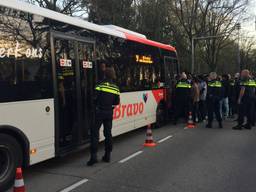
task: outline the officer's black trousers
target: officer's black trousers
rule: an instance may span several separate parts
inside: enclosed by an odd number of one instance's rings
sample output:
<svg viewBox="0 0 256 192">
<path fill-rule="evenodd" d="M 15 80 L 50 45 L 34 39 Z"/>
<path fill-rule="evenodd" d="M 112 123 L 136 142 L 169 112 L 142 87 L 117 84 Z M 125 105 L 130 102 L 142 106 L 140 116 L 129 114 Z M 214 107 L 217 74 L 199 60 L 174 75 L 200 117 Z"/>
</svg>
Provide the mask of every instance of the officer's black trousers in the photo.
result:
<svg viewBox="0 0 256 192">
<path fill-rule="evenodd" d="M 255 126 L 256 114 L 256 99 L 254 98 L 253 97 L 253 102 L 254 102 L 252 111 L 251 115 L 252 121 L 252 125 Z"/>
<path fill-rule="evenodd" d="M 112 127 L 112 120 L 111 118 L 105 119 L 96 118 L 95 122 L 95 126 L 91 129 L 91 148 L 90 148 L 92 156 L 96 156 L 97 150 L 98 152 L 99 134 L 100 128 L 102 125 L 103 123 L 104 129 L 103 133 L 104 131 L 105 143 L 105 151 L 106 153 L 110 153 L 112 150 L 112 131 L 111 133 Z"/>
<path fill-rule="evenodd" d="M 199 103 L 199 119 L 201 120 L 205 120 L 207 113 L 206 101 L 204 100 L 200 100 Z"/>
<path fill-rule="evenodd" d="M 185 100 L 187 99 L 177 99 L 175 104 L 174 119 L 174 120 L 176 123 L 181 116 L 187 118 L 188 116 L 188 114 L 190 110 L 190 106 L 189 99 Z"/>
<path fill-rule="evenodd" d="M 221 122 L 222 120 L 220 112 L 220 101 L 217 99 L 209 99 L 207 100 L 208 114 L 208 120 L 209 124 L 211 124 L 213 120 L 213 116 L 215 113 L 215 116 L 218 122 Z"/>
<path fill-rule="evenodd" d="M 247 125 L 251 126 L 253 121 L 253 117 L 254 109 L 254 100 L 249 98 L 248 99 L 244 99 L 239 106 L 238 125 L 243 125 L 244 121 L 244 117 L 248 118 L 247 119 Z"/>
</svg>

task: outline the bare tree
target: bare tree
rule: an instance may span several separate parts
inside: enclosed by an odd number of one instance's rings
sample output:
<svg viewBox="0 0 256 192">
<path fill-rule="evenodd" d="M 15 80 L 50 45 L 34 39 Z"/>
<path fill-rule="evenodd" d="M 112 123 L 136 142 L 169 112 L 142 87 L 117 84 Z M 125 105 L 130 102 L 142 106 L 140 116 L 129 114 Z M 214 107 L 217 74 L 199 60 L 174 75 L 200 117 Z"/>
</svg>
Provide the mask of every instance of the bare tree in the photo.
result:
<svg viewBox="0 0 256 192">
<path fill-rule="evenodd" d="M 134 29 L 136 25 L 135 22 L 135 17 L 134 0 L 103 0 L 105 1 L 99 0 L 82 0 L 82 1 L 84 5 L 88 10 L 88 20 L 95 23 L 100 24 L 112 24 L 131 29 Z"/>
<path fill-rule="evenodd" d="M 87 10 L 84 4 L 81 0 L 21 0 L 35 5 L 49 9 L 65 14 L 73 16 L 86 17 L 87 13 Z"/>
<path fill-rule="evenodd" d="M 256 38 L 254 37 L 249 37 L 243 36 L 241 39 L 241 52 L 240 50 L 241 58 L 241 63 L 244 69 L 245 68 L 252 69 L 253 67 L 253 63 L 251 62 L 253 57 L 253 55 L 256 49 L 255 47 L 256 43 Z M 253 71 L 255 71 L 254 69 Z"/>
<path fill-rule="evenodd" d="M 226 39 L 235 39 L 234 36 L 237 37 L 234 33 L 236 29 L 236 25 L 243 19 L 245 10 L 246 10 L 248 2 L 247 0 L 243 0 L 227 1 L 212 0 L 212 1 L 206 22 L 206 27 L 209 28 L 205 30 L 207 36 L 219 36 L 219 38 L 210 39 L 206 41 L 206 51 L 204 55 L 204 60 L 209 66 L 210 70 L 216 70 L 218 66 L 218 60 L 220 51 L 232 41 Z"/>
<path fill-rule="evenodd" d="M 216 38 L 210 39 L 206 41 L 204 60 L 209 66 L 210 70 L 216 70 L 217 65 L 218 61 L 218 56 L 220 51 L 225 45 L 226 39 L 230 37 L 235 29 L 235 25 L 242 19 L 243 15 L 248 3 L 248 0 L 224 0 L 175 0 L 170 2 L 172 6 L 170 8 L 170 14 L 172 18 L 178 20 L 172 27 L 174 28 L 173 31 L 179 31 L 183 32 L 182 41 L 190 46 L 186 49 L 187 53 L 183 54 L 187 57 L 191 51 L 191 41 L 193 37 L 210 36 L 220 36 L 225 34 L 225 37 L 220 38 Z M 185 62 L 189 62 L 188 58 Z"/>
</svg>

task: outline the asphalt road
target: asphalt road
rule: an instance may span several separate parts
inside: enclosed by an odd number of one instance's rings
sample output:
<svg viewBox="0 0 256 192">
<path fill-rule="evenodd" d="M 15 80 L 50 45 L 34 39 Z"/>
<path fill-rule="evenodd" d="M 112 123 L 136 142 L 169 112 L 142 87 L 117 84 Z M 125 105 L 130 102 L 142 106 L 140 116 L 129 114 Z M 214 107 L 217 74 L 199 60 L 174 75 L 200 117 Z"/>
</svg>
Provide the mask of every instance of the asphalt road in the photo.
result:
<svg viewBox="0 0 256 192">
<path fill-rule="evenodd" d="M 25 170 L 25 181 L 27 192 L 94 192 L 256 192 L 256 134 L 255 129 L 251 130 L 235 131 L 230 128 L 235 124 L 232 121 L 224 122 L 224 129 L 212 128 L 214 129 L 206 129 L 203 124 L 194 129 L 184 129 L 184 125 L 173 126 L 169 125 L 159 129 L 154 129 L 153 132 L 155 141 L 161 141 L 155 148 L 144 148 L 142 145 L 145 139 L 145 129 L 141 129 L 131 133 L 126 134 L 115 139 L 114 150 L 111 164 L 101 162 L 93 167 L 87 167 L 86 162 L 89 157 L 88 149 L 73 154 L 66 157 L 50 160 L 29 168 Z M 99 154 L 101 158 L 103 151 L 101 150 Z"/>
</svg>

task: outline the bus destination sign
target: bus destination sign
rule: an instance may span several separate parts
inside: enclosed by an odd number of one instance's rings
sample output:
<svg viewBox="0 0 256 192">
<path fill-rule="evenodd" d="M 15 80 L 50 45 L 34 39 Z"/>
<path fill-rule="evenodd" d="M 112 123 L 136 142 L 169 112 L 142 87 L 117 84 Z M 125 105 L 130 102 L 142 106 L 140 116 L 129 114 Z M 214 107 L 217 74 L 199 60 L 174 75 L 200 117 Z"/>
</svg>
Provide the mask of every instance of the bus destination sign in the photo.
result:
<svg viewBox="0 0 256 192">
<path fill-rule="evenodd" d="M 135 55 L 136 62 L 139 63 L 152 64 L 153 62 L 153 60 L 151 56 L 140 55 L 136 54 L 138 55 Z"/>
</svg>

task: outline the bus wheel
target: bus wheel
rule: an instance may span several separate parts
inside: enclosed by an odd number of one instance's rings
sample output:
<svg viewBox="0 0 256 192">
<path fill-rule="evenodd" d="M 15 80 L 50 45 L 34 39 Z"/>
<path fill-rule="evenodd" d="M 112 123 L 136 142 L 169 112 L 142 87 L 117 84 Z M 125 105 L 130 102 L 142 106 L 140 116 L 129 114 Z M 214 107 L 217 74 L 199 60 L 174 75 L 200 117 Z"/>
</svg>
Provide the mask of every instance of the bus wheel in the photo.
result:
<svg viewBox="0 0 256 192">
<path fill-rule="evenodd" d="M 156 113 L 156 128 L 159 128 L 163 126 L 165 122 L 165 114 L 166 116 L 165 111 L 164 103 L 160 103 L 157 108 Z"/>
<path fill-rule="evenodd" d="M 16 140 L 12 137 L 8 135 L 4 134 L 0 134 L 0 191 L 4 191 L 8 189 L 14 182 L 14 180 L 16 168 L 22 165 L 22 150 L 20 146 Z"/>
</svg>

